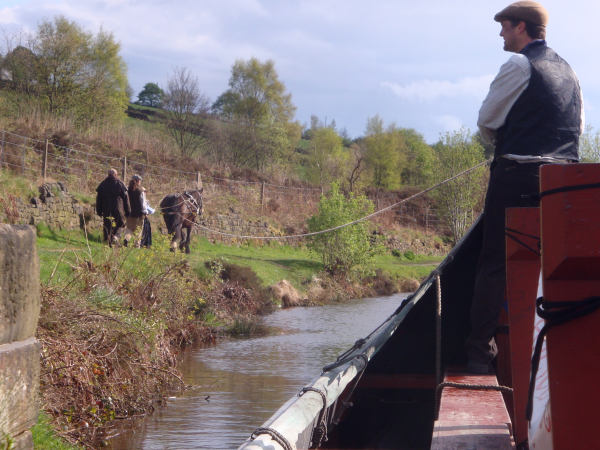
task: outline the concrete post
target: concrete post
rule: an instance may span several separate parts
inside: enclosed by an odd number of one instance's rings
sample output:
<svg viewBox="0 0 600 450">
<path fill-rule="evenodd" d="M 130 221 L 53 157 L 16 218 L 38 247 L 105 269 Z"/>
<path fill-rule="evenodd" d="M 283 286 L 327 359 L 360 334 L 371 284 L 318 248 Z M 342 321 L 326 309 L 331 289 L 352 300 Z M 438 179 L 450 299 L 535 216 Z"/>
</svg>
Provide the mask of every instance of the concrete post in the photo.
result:
<svg viewBox="0 0 600 450">
<path fill-rule="evenodd" d="M 33 449 L 31 429 L 36 422 L 39 409 L 40 345 L 35 336 L 40 309 L 39 264 L 35 247 L 36 237 L 34 229 L 29 226 L 0 224 L 0 266 L 5 269 L 0 271 L 0 448 L 7 440 L 12 443 L 12 449 Z"/>
</svg>

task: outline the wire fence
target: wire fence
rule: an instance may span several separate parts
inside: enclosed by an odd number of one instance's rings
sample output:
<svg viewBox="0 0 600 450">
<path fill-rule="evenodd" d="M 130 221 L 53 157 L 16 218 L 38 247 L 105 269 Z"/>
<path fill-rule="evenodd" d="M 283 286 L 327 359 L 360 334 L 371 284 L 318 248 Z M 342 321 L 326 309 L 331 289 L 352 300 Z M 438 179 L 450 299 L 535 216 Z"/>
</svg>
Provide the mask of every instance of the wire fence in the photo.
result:
<svg viewBox="0 0 600 450">
<path fill-rule="evenodd" d="M 159 164 L 123 156 L 111 156 L 99 153 L 85 144 L 76 144 L 70 147 L 62 146 L 47 140 L 35 139 L 0 129 L 0 167 L 8 168 L 15 172 L 40 181 L 61 181 L 80 192 L 94 197 L 97 185 L 106 175 L 110 168 L 117 169 L 125 183 L 134 173 L 141 176 L 151 205 L 157 206 L 163 197 L 170 194 L 203 187 L 205 211 L 207 215 L 243 213 L 244 217 L 275 217 L 278 223 L 285 224 L 288 233 L 305 231 L 306 217 L 316 213 L 322 192 L 321 188 L 289 186 L 260 181 L 240 180 L 218 177 L 198 172 L 175 169 L 167 164 Z M 430 230 L 440 231 L 443 227 L 436 210 L 423 198 L 402 204 L 399 208 L 375 219 L 379 222 L 388 225 L 395 223 L 404 226 L 417 226 Z M 377 210 L 398 202 L 397 194 L 388 193 L 375 199 Z"/>
</svg>

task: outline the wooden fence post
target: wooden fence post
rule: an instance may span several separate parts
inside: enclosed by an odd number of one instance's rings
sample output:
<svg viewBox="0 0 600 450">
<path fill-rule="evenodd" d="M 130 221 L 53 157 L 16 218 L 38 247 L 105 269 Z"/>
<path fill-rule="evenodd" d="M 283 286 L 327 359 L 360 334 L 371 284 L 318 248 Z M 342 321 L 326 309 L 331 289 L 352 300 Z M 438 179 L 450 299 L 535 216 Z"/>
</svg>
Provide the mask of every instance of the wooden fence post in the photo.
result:
<svg viewBox="0 0 600 450">
<path fill-rule="evenodd" d="M 3 163 L 4 154 L 5 140 L 5 132 L 3 129 L 2 134 L 2 138 L 0 144 L 0 167 L 2 167 Z"/>
<path fill-rule="evenodd" d="M 25 173 L 25 169 L 26 151 L 27 150 L 26 143 L 26 137 L 23 137 L 22 156 L 22 172 L 23 176 Z"/>
<path fill-rule="evenodd" d="M 263 213 L 264 205 L 265 184 L 264 180 L 261 185 L 260 200 L 261 210 L 261 214 Z"/>
<path fill-rule="evenodd" d="M 123 182 L 126 182 L 127 178 L 127 158 L 125 155 L 122 160 L 122 178 Z"/>
<path fill-rule="evenodd" d="M 42 160 L 42 176 L 44 183 L 46 182 L 47 174 L 47 164 L 48 148 L 49 142 L 47 138 L 45 141 L 45 145 Z"/>
<path fill-rule="evenodd" d="M 65 174 L 68 172 L 69 168 L 69 164 L 70 148 L 67 147 L 66 149 L 65 166 Z"/>
<path fill-rule="evenodd" d="M 196 175 L 196 187 L 199 191 L 201 189 L 203 185 L 202 183 L 201 176 L 200 172 L 197 172 Z"/>
</svg>

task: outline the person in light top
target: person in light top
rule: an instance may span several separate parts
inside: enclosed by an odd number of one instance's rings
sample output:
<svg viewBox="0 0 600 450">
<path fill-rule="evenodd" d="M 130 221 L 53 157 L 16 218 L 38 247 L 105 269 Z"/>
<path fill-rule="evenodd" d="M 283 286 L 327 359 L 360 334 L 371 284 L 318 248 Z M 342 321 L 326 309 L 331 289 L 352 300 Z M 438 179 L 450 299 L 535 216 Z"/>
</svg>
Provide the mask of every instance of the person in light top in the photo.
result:
<svg viewBox="0 0 600 450">
<path fill-rule="evenodd" d="M 582 95 L 578 79 L 568 63 L 546 44 L 546 27 L 549 15 L 542 5 L 534 1 L 520 1 L 511 4 L 495 15 L 494 20 L 501 24 L 500 36 L 504 39 L 504 50 L 515 53 L 502 67 L 492 83 L 479 112 L 478 125 L 482 138 L 495 146 L 483 216 L 483 239 L 471 308 L 471 331 L 467 341 L 468 370 L 474 373 L 486 373 L 490 371 L 490 365 L 497 353 L 494 337 L 499 315 L 505 302 L 505 209 L 511 206 L 539 206 L 539 166 L 548 163 L 570 163 L 579 161 L 579 138 L 583 131 L 584 124 Z"/>
</svg>

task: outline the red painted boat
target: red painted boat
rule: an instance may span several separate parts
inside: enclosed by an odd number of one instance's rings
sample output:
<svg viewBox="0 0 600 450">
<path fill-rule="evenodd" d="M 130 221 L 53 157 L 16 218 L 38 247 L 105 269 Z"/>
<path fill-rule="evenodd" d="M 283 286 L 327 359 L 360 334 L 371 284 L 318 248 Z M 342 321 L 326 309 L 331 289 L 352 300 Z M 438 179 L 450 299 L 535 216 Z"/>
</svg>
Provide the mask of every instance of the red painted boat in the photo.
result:
<svg viewBox="0 0 600 450">
<path fill-rule="evenodd" d="M 592 164 L 544 165 L 541 170 L 541 208 L 514 208 L 507 210 L 507 307 L 496 336 L 499 348 L 495 375 L 473 376 L 464 373 L 465 358 L 464 344 L 469 331 L 469 310 L 482 234 L 479 220 L 416 292 L 406 299 L 390 317 L 368 336 L 360 340 L 285 404 L 242 445 L 242 449 L 366 448 L 467 449 L 474 448 L 600 449 L 600 436 L 595 429 L 600 392 L 594 383 L 600 367 L 600 315 L 598 298 L 600 291 L 600 165 Z M 533 345 L 541 356 L 536 379 L 530 382 Z M 539 311 L 546 320 L 535 317 L 537 291 L 544 292 Z M 534 342 L 535 320 L 543 337 Z M 543 356 L 544 341 L 547 346 L 547 361 Z"/>
</svg>

